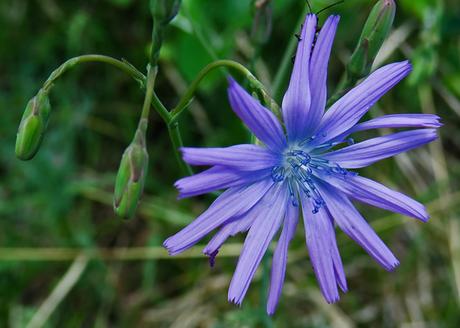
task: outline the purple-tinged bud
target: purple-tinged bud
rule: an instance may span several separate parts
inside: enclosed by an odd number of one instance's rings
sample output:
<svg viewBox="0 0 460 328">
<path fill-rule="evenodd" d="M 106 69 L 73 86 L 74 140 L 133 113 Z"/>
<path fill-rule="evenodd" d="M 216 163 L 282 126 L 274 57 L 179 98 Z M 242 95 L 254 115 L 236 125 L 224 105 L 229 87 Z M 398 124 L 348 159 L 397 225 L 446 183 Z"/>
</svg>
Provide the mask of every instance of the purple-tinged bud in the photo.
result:
<svg viewBox="0 0 460 328">
<path fill-rule="evenodd" d="M 352 56 L 347 68 L 347 72 L 352 79 L 357 80 L 366 76 L 369 74 L 373 63 L 384 41 L 387 37 L 391 29 L 395 17 L 396 5 L 394 0 L 380 0 L 374 6 L 365 24 L 358 44 Z"/>
<path fill-rule="evenodd" d="M 46 130 L 51 109 L 48 93 L 44 90 L 40 90 L 37 95 L 32 98 L 28 103 L 24 112 L 18 129 L 15 148 L 15 152 L 17 157 L 22 160 L 31 160 L 37 152 L 41 144 L 45 130 Z"/>
<path fill-rule="evenodd" d="M 146 148 L 146 142 L 145 137 L 147 126 L 147 119 L 142 119 L 137 130 L 134 138 L 132 142 L 127 148 L 123 154 L 116 179 L 113 204 L 115 213 L 119 216 L 125 219 L 129 219 L 134 216 L 140 199 L 142 195 L 148 166 L 148 154 Z"/>
</svg>

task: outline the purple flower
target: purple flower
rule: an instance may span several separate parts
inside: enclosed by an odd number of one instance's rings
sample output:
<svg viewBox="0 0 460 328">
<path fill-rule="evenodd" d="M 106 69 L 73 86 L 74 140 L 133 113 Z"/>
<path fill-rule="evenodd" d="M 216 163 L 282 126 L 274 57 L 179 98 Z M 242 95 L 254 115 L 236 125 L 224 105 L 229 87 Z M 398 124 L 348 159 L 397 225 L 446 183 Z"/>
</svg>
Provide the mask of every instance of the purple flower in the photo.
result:
<svg viewBox="0 0 460 328">
<path fill-rule="evenodd" d="M 264 146 L 245 144 L 222 148 L 182 148 L 184 161 L 192 165 L 212 166 L 203 172 L 177 181 L 176 186 L 180 191 L 180 197 L 189 197 L 222 189 L 226 189 L 203 214 L 182 230 L 165 241 L 164 245 L 173 256 L 189 248 L 214 230 L 218 229 L 204 250 L 212 265 L 219 249 L 229 236 L 248 231 L 228 293 L 229 300 L 240 305 L 251 281 L 270 243 L 280 229 L 281 233 L 273 257 L 267 313 L 274 313 L 281 291 L 285 274 L 288 246 L 295 233 L 299 217 L 303 217 L 306 240 L 313 269 L 324 297 L 331 304 L 339 299 L 339 289 L 347 292 L 347 284 L 335 237 L 335 224 L 360 245 L 385 269 L 392 270 L 399 264 L 397 259 L 352 204 L 351 199 L 415 218 L 425 222 L 429 217 L 423 205 L 403 194 L 348 170 L 365 167 L 375 162 L 423 145 L 436 139 L 436 128 L 440 127 L 439 119 L 436 115 L 404 114 L 387 115 L 362 123 L 358 123 L 365 113 L 389 90 L 411 72 L 411 66 L 407 61 L 390 64 L 378 69 L 324 112 L 327 98 L 327 66 L 339 17 L 334 15 L 328 18 L 315 40 L 317 17 L 309 14 L 303 26 L 290 83 L 282 103 L 284 128 L 273 114 L 265 108 L 231 78 L 228 93 L 232 109 Z M 351 133 L 377 128 L 424 128 L 390 134 L 354 144 L 348 140 Z M 334 146 L 348 142 L 352 145 L 333 150 Z"/>
</svg>

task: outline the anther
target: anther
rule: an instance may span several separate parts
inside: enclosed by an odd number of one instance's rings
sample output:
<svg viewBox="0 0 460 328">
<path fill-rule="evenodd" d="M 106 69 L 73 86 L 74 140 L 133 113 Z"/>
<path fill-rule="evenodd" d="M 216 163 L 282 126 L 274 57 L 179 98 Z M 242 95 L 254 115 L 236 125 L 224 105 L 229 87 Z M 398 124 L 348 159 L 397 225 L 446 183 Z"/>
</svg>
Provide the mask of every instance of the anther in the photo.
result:
<svg viewBox="0 0 460 328">
<path fill-rule="evenodd" d="M 284 167 L 278 166 L 274 167 L 273 167 L 271 175 L 274 182 L 280 182 L 284 180 L 285 175 L 285 171 Z"/>
<path fill-rule="evenodd" d="M 299 166 L 297 162 L 291 157 L 287 159 L 287 161 L 291 166 L 293 169 L 297 169 Z"/>
<path fill-rule="evenodd" d="M 292 199 L 292 205 L 295 207 L 299 206 L 298 201 L 297 203 L 297 198 L 294 192 L 294 188 L 292 184 L 293 184 L 292 179 L 292 177 L 291 176 L 288 180 L 288 187 L 291 199 Z"/>
</svg>

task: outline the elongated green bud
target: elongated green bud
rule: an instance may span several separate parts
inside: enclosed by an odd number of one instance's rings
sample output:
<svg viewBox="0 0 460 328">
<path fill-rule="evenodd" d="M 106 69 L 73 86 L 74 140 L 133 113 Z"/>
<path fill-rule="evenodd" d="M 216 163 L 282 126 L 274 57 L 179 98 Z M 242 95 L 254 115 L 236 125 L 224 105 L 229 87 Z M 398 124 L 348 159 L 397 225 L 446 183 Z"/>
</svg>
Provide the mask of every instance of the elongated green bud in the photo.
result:
<svg viewBox="0 0 460 328">
<path fill-rule="evenodd" d="M 113 204 L 115 213 L 119 216 L 125 219 L 129 219 L 133 217 L 136 211 L 138 204 L 143 192 L 145 179 L 148 165 L 148 154 L 146 148 L 145 136 L 147 127 L 147 119 L 142 119 L 137 130 L 134 138 L 132 142 L 127 148 L 123 154 L 117 175 L 115 185 L 114 200 Z"/>
<path fill-rule="evenodd" d="M 49 116 L 51 109 L 48 93 L 42 90 L 40 90 L 37 95 L 32 98 L 28 103 L 24 112 L 18 129 L 16 141 L 15 152 L 17 157 L 22 160 L 31 160 L 37 152 L 41 144 L 48 122 Z"/>
<path fill-rule="evenodd" d="M 380 0 L 374 6 L 366 22 L 358 44 L 352 56 L 347 68 L 350 79 L 357 80 L 366 76 L 370 73 L 371 68 L 377 54 L 388 35 L 392 26 L 395 17 L 396 5 L 394 0 Z"/>
</svg>

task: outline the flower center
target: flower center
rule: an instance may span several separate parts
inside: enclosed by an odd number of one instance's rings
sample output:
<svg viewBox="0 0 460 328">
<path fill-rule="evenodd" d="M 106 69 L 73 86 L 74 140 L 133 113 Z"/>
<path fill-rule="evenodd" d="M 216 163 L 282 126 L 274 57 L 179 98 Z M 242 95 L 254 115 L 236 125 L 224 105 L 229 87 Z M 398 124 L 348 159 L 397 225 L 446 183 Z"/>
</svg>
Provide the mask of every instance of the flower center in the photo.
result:
<svg viewBox="0 0 460 328">
<path fill-rule="evenodd" d="M 299 197 L 307 197 L 312 203 L 313 207 L 312 211 L 315 215 L 325 203 L 315 184 L 318 175 L 322 173 L 329 174 L 338 174 L 344 176 L 355 174 L 342 168 L 337 164 L 324 159 L 320 155 L 309 153 L 301 148 L 295 147 L 287 150 L 284 154 L 281 165 L 273 167 L 271 176 L 274 182 L 282 182 L 286 180 L 293 205 L 298 206 L 298 201 Z"/>
</svg>

